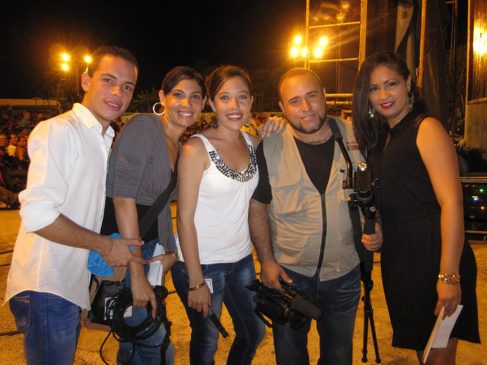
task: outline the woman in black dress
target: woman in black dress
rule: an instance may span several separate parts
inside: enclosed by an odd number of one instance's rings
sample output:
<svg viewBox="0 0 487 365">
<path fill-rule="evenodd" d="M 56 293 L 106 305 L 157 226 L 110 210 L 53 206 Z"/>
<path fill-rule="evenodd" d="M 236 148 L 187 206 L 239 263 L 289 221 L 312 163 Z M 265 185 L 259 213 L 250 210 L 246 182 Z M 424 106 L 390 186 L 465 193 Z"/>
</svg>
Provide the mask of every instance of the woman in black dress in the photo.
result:
<svg viewBox="0 0 487 365">
<path fill-rule="evenodd" d="M 417 90 L 405 63 L 393 53 L 381 52 L 369 56 L 362 65 L 357 77 L 353 99 L 353 119 L 356 136 L 362 150 L 379 181 L 377 200 L 382 221 L 384 240 L 381 259 L 383 283 L 393 330 L 393 346 L 416 349 L 419 357 L 425 347 L 437 316 L 443 306 L 446 317 L 451 315 L 460 303 L 464 306 L 453 330 L 447 348 L 432 350 L 427 364 L 454 364 L 458 338 L 479 343 L 477 308 L 475 289 L 476 283 L 476 267 L 474 255 L 468 242 L 464 243 L 463 202 L 456 155 L 453 145 L 441 123 L 436 119 L 427 115 L 425 107 L 418 99 Z M 368 250 L 378 250 L 378 246 L 369 246 Z"/>
</svg>

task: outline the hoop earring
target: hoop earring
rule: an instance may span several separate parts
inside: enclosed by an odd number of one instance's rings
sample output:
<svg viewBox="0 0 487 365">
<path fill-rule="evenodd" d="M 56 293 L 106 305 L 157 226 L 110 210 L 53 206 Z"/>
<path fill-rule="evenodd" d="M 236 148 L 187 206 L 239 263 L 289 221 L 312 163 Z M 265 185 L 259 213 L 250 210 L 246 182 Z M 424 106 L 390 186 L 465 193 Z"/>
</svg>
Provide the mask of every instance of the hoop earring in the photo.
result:
<svg viewBox="0 0 487 365">
<path fill-rule="evenodd" d="M 159 116 L 160 116 L 164 115 L 165 111 L 165 109 L 163 109 L 163 111 L 159 113 L 156 110 L 158 104 L 163 108 L 162 104 L 160 102 L 156 102 L 153 106 L 152 109 L 155 114 Z"/>
<path fill-rule="evenodd" d="M 376 114 L 375 116 L 376 111 L 373 107 L 369 105 L 368 111 L 368 115 L 369 119 L 371 119 L 375 118 Z"/>
<path fill-rule="evenodd" d="M 414 94 L 411 90 L 408 94 L 408 103 L 411 108 L 414 106 L 415 98 L 414 99 Z"/>
</svg>

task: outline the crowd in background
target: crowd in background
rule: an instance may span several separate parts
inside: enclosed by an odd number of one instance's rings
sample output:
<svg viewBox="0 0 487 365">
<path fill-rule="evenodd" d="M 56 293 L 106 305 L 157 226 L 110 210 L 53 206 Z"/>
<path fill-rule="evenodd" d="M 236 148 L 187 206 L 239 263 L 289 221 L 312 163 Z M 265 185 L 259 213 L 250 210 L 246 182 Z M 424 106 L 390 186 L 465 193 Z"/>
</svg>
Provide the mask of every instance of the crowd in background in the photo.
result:
<svg viewBox="0 0 487 365">
<path fill-rule="evenodd" d="M 41 121 L 49 118 L 57 114 L 57 110 L 38 112 L 8 108 L 0 111 L 0 203 L 14 209 L 18 208 L 19 204 L 17 197 L 18 192 L 25 188 L 28 167 L 30 162 L 27 150 L 27 140 L 32 129 Z"/>
<path fill-rule="evenodd" d="M 27 143 L 29 135 L 33 128 L 41 121 L 46 120 L 58 114 L 57 110 L 53 109 L 51 110 L 33 111 L 10 108 L 0 110 L 0 206 L 16 209 L 20 206 L 17 197 L 18 193 L 24 189 L 26 184 L 27 172 L 30 160 L 27 151 Z M 208 115 L 201 115 L 200 121 L 194 124 L 187 129 L 181 139 L 183 143 L 192 135 L 210 127 L 214 118 L 213 113 L 205 113 Z M 263 123 L 268 117 L 274 115 L 267 113 L 254 114 L 250 123 L 244 125 L 243 130 L 254 135 L 258 135 L 262 127 Z M 117 134 L 123 126 L 121 119 L 111 123 Z"/>
</svg>

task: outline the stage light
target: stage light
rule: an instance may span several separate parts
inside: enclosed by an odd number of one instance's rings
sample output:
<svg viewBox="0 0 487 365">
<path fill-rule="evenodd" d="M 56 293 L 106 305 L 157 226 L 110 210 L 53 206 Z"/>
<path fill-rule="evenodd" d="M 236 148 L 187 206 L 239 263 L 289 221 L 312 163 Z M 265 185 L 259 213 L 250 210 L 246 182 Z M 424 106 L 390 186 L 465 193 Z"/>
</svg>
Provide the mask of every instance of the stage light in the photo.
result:
<svg viewBox="0 0 487 365">
<path fill-rule="evenodd" d="M 61 60 L 65 63 L 69 62 L 71 59 L 71 55 L 66 52 L 64 52 L 60 54 L 60 56 Z"/>
<path fill-rule="evenodd" d="M 485 29 L 478 27 L 477 26 L 474 30 L 473 45 L 473 50 L 475 54 L 481 57 L 485 54 L 487 53 L 487 35 Z"/>
<path fill-rule="evenodd" d="M 303 41 L 303 37 L 299 34 L 295 36 L 293 40 L 293 44 L 297 45 L 301 45 Z"/>
<path fill-rule="evenodd" d="M 61 63 L 60 68 L 62 69 L 60 70 L 66 73 L 69 72 L 70 68 L 70 65 L 66 63 Z"/>
<path fill-rule="evenodd" d="M 324 36 L 321 36 L 318 41 L 319 46 L 321 47 L 325 47 L 327 46 L 329 42 L 328 37 Z"/>
<path fill-rule="evenodd" d="M 298 57 L 299 55 L 299 48 L 297 47 L 292 47 L 290 50 L 290 57 L 294 59 Z"/>
<path fill-rule="evenodd" d="M 322 58 L 324 53 L 324 49 L 321 47 L 316 47 L 313 51 L 313 57 L 316 59 L 320 59 Z"/>
</svg>

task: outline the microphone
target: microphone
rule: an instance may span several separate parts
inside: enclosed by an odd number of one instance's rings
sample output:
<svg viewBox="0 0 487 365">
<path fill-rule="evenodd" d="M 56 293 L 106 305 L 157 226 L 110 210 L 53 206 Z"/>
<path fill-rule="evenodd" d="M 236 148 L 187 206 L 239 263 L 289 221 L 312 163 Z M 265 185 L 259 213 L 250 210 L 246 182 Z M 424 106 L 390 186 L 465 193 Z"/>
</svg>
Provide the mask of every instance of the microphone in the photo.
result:
<svg viewBox="0 0 487 365">
<path fill-rule="evenodd" d="M 210 313 L 208 317 L 218 330 L 224 338 L 228 337 L 229 334 L 228 333 L 223 326 L 220 321 L 217 317 L 211 306 L 209 306 Z"/>
<path fill-rule="evenodd" d="M 317 320 L 321 319 L 322 315 L 322 311 L 308 300 L 301 296 L 296 296 L 291 300 L 290 305 L 290 307 L 295 310 L 313 319 Z"/>
</svg>

